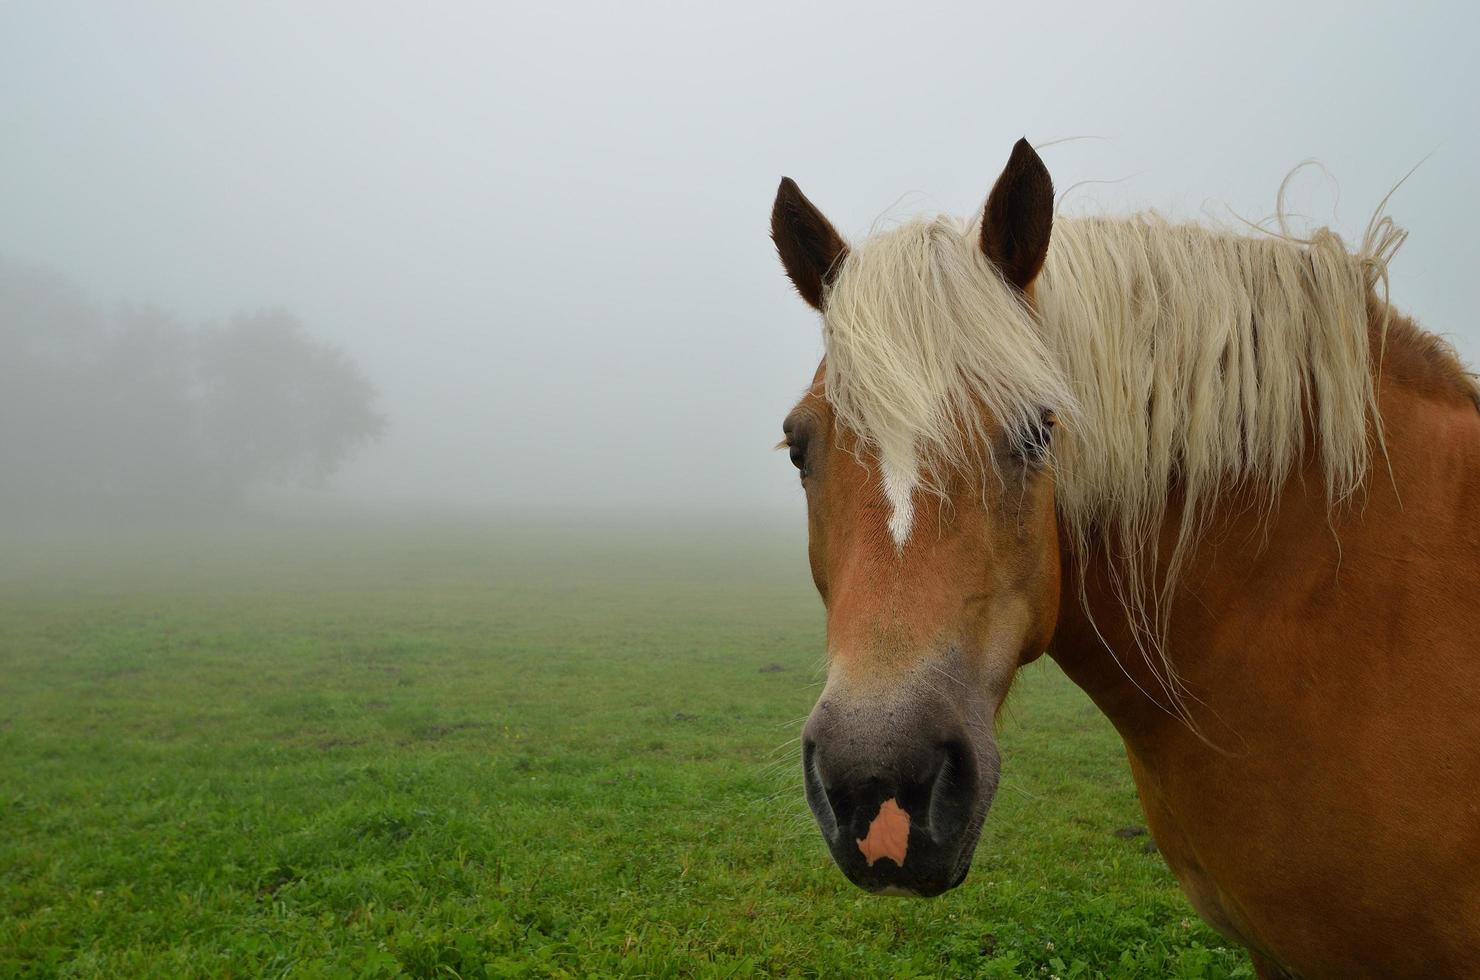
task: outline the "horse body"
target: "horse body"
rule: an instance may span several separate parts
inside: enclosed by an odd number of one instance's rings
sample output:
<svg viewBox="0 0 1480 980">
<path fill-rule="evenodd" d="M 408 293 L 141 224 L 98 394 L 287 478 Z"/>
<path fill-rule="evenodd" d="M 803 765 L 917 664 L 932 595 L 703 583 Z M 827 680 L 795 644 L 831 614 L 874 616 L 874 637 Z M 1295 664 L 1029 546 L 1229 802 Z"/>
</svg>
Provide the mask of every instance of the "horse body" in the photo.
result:
<svg viewBox="0 0 1480 980">
<path fill-rule="evenodd" d="M 829 677 L 802 735 L 807 797 L 835 860 L 852 881 L 873 892 L 933 896 L 963 881 L 998 782 L 1000 762 L 992 726 L 1017 670 L 1047 650 L 1119 730 L 1153 837 L 1195 908 L 1217 930 L 1248 947 L 1262 976 L 1480 976 L 1480 525 L 1480 391 L 1447 346 L 1392 311 L 1376 293 L 1403 233 L 1381 219 L 1355 254 L 1324 230 L 1303 241 L 1243 236 L 1146 217 L 1054 223 L 1052 183 L 1036 152 L 1020 141 L 975 224 L 936 218 L 874 235 L 853 250 L 791 181 L 783 181 L 772 216 L 773 239 L 794 285 L 823 314 L 827 354 L 808 392 L 782 426 L 808 500 L 809 560 L 827 611 Z"/>
<path fill-rule="evenodd" d="M 1157 688 L 1144 660 L 1109 658 L 1105 649 L 1134 649 L 1121 604 L 1092 561 L 1070 574 L 1086 578 L 1088 604 L 1066 593 L 1049 653 L 1106 714 L 1122 736 L 1150 829 L 1186 894 L 1204 919 L 1266 962 L 1298 976 L 1461 976 L 1480 970 L 1473 956 L 1480 939 L 1480 560 L 1480 416 L 1456 371 L 1431 362 L 1416 331 L 1399 321 L 1391 332 L 1378 394 L 1391 472 L 1378 460 L 1364 499 L 1347 504 L 1330 522 L 1319 475 L 1311 464 L 1290 478 L 1272 516 L 1232 505 L 1216 516 L 1182 576 L 1165 648 L 1195 701 L 1197 732 L 1145 694 Z"/>
</svg>

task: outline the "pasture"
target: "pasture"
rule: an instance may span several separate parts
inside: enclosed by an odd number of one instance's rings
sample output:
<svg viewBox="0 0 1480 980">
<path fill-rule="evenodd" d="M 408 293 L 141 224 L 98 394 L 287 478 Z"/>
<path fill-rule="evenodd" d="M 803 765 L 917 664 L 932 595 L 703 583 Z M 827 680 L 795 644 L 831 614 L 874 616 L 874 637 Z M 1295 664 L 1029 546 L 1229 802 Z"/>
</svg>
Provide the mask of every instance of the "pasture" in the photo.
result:
<svg viewBox="0 0 1480 980">
<path fill-rule="evenodd" d="M 1118 740 L 1108 724 L 1046 658 L 1022 673 L 1001 724 L 1004 780 L 967 884 L 930 903 L 865 897 L 833 867 L 802 799 L 796 735 L 819 689 L 822 643 L 821 608 L 806 574 L 802 532 L 401 527 L 0 544 L 0 976 L 736 976 L 1251 976 L 1245 957 L 1198 921 L 1146 837 L 1125 835 L 1143 823 Z"/>
</svg>

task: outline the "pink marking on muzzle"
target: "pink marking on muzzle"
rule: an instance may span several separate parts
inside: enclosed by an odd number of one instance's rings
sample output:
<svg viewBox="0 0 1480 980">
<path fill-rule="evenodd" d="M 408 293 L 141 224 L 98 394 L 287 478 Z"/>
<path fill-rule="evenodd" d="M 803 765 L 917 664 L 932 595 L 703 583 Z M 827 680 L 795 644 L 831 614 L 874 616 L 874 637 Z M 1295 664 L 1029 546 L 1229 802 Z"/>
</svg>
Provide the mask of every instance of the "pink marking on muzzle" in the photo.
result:
<svg viewBox="0 0 1480 980">
<path fill-rule="evenodd" d="M 891 797 L 881 805 L 878 813 L 871 823 L 865 838 L 856 841 L 870 868 L 879 858 L 888 858 L 902 868 L 905 861 L 910 821 L 908 813 L 899 807 L 895 799 Z"/>
</svg>

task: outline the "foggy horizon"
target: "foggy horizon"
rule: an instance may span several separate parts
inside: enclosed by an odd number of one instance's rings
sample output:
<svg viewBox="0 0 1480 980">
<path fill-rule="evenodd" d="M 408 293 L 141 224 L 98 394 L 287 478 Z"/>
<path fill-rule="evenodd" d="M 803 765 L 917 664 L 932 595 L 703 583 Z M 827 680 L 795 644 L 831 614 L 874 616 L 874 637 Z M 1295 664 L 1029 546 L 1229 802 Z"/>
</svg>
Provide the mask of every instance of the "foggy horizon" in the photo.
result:
<svg viewBox="0 0 1480 980">
<path fill-rule="evenodd" d="M 800 492 L 784 454 L 772 452 L 783 416 L 810 379 L 822 346 L 817 319 L 787 284 L 767 235 L 776 180 L 789 174 L 848 237 L 858 238 L 879 218 L 977 209 L 1019 135 L 1040 146 L 1068 214 L 1154 209 L 1231 223 L 1270 216 L 1282 179 L 1305 159 L 1321 162 L 1292 182 L 1289 210 L 1354 242 L 1384 195 L 1422 161 L 1386 209 L 1411 235 L 1390 270 L 1393 304 L 1480 362 L 1474 241 L 1480 212 L 1470 181 L 1480 145 L 1462 72 L 1480 13 L 1442 6 L 1355 18 L 1345 8 L 1084 12 L 1065 7 L 993 11 L 964 5 L 925 14 L 899 31 L 880 9 L 755 5 L 697 13 L 683 9 L 446 7 L 431 13 L 336 4 L 204 10 L 187 4 L 13 4 L 0 11 L 0 261 L 50 270 L 76 285 L 100 313 L 150 305 L 195 328 L 270 309 L 296 317 L 306 338 L 342 349 L 376 390 L 385 433 L 353 454 L 323 488 L 305 493 L 312 506 L 481 514 L 723 515 L 734 522 L 801 514 Z M 1168 47 L 1165 36 L 1205 39 Z"/>
</svg>

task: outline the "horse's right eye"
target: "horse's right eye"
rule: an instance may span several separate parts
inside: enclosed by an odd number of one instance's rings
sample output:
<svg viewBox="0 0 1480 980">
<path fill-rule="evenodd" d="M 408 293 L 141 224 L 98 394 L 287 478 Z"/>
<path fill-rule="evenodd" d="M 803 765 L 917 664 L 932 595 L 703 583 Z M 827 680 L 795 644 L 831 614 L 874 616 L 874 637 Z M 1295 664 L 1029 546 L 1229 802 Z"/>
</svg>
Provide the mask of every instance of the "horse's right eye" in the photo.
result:
<svg viewBox="0 0 1480 980">
<path fill-rule="evenodd" d="M 788 417 L 782 427 L 790 460 L 804 479 L 808 475 L 807 464 L 807 445 L 806 426 L 800 424 L 792 417 Z"/>
<path fill-rule="evenodd" d="M 813 431 L 813 423 L 801 412 L 796 412 L 785 419 L 782 426 L 784 437 L 783 443 L 777 445 L 779 449 L 783 444 L 787 448 L 790 461 L 804 481 L 810 474 L 808 459 L 809 434 Z"/>
<path fill-rule="evenodd" d="M 804 441 L 793 436 L 789 443 L 789 456 L 792 463 L 805 477 L 806 474 L 806 449 Z"/>
</svg>

